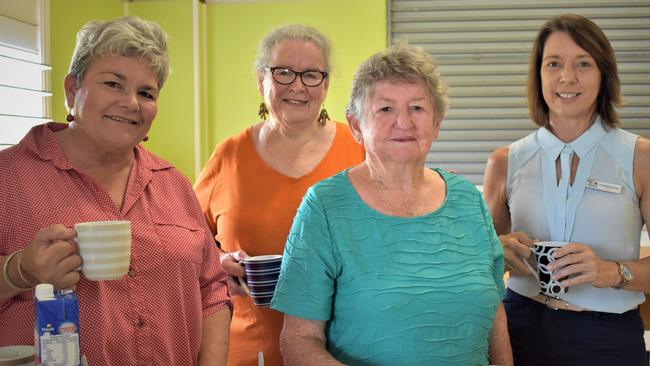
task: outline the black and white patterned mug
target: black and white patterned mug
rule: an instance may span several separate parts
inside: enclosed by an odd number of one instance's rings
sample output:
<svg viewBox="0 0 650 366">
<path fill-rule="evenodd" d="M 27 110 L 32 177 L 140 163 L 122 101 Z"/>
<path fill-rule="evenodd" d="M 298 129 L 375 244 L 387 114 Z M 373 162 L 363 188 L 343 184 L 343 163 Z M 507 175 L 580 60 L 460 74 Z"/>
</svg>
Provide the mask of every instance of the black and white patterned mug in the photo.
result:
<svg viewBox="0 0 650 366">
<path fill-rule="evenodd" d="M 548 265 L 554 261 L 553 253 L 555 253 L 558 249 L 567 244 L 567 242 L 555 241 L 541 241 L 536 243 L 532 249 L 534 254 L 537 267 L 537 277 L 540 287 L 540 293 L 557 298 L 568 291 L 568 288 L 564 288 L 559 281 L 551 279 L 552 271 L 548 269 Z"/>
</svg>

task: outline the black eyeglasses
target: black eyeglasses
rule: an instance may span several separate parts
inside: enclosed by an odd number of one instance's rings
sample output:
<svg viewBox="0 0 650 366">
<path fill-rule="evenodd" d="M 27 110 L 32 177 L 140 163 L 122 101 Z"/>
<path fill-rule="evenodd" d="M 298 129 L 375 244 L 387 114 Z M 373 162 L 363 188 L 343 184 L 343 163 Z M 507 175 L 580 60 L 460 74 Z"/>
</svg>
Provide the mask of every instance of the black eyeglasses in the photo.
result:
<svg viewBox="0 0 650 366">
<path fill-rule="evenodd" d="M 284 85 L 289 85 L 293 83 L 298 76 L 304 85 L 308 87 L 315 87 L 321 85 L 328 76 L 327 72 L 313 70 L 309 70 L 300 72 L 282 67 L 271 67 L 265 69 L 270 71 L 273 79 L 278 83 Z"/>
</svg>

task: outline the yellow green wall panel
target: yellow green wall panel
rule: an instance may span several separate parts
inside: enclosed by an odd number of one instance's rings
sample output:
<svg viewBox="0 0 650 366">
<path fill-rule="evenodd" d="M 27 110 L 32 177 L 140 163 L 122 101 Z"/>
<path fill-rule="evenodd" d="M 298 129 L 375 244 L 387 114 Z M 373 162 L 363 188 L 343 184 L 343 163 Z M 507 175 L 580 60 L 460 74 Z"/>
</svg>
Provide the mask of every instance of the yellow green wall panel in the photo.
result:
<svg viewBox="0 0 650 366">
<path fill-rule="evenodd" d="M 150 1 L 132 2 L 128 4 L 128 14 L 157 22 L 166 30 L 168 37 L 168 49 L 171 68 L 171 72 L 161 93 L 158 102 L 158 115 L 149 134 L 149 140 L 143 144 L 148 149 L 167 160 L 179 169 L 192 181 L 198 172 L 194 172 L 194 77 L 193 52 L 193 29 L 192 0 L 162 0 Z"/>
</svg>

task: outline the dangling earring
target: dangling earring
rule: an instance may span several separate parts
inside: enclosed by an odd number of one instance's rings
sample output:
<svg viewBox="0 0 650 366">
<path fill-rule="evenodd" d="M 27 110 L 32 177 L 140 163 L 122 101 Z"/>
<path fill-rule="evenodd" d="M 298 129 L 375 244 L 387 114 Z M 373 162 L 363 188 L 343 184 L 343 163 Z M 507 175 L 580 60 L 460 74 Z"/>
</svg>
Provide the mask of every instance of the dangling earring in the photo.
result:
<svg viewBox="0 0 650 366">
<path fill-rule="evenodd" d="M 150 137 L 146 136 L 142 139 L 142 142 L 145 142 L 149 140 L 149 138 Z"/>
<path fill-rule="evenodd" d="M 330 118 L 325 108 L 323 107 L 320 112 L 318 119 L 318 125 L 322 127 L 326 125 L 327 121 L 331 119 Z"/>
<path fill-rule="evenodd" d="M 74 113 L 74 109 L 73 107 L 69 107 L 68 113 L 66 117 L 66 121 L 70 123 L 74 121 L 75 120 Z"/>
<path fill-rule="evenodd" d="M 269 114 L 269 110 L 267 106 L 264 101 L 259 105 L 258 115 L 262 120 L 266 120 Z"/>
</svg>

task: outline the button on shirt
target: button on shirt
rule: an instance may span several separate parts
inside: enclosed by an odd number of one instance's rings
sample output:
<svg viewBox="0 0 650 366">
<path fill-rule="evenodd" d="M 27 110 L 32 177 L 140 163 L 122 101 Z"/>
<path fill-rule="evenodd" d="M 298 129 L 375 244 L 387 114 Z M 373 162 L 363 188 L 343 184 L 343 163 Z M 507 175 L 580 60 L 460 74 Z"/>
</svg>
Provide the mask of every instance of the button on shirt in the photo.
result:
<svg viewBox="0 0 650 366">
<path fill-rule="evenodd" d="M 114 281 L 89 281 L 82 276 L 76 290 L 80 305 L 80 333 L 81 351 L 92 365 L 196 365 L 198 358 L 203 318 L 231 305 L 225 283 L 226 275 L 220 265 L 218 251 L 189 182 L 168 163 L 137 145 L 122 209 L 117 208 L 106 191 L 87 176 L 70 165 L 53 133 L 67 127 L 62 124 L 51 123 L 34 127 L 19 144 L 0 152 L 0 254 L 5 256 L 28 245 L 40 229 L 57 223 L 70 227 L 79 222 L 105 220 L 130 220 L 132 224 L 132 251 L 129 275 Z M 33 344 L 33 324 L 34 320 L 33 289 L 6 300 L 0 300 L 0 323 L 5 328 L 0 334 L 0 345 Z"/>
</svg>

